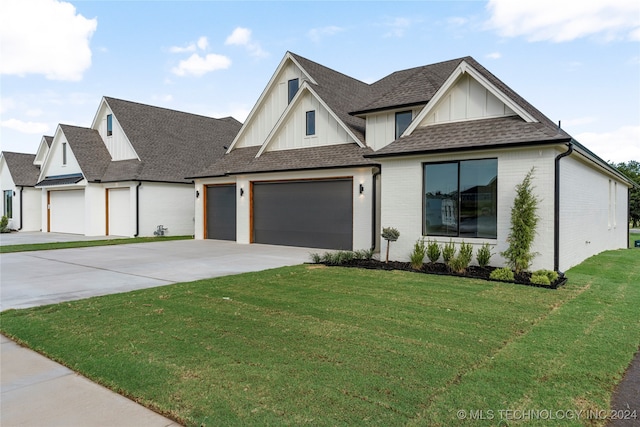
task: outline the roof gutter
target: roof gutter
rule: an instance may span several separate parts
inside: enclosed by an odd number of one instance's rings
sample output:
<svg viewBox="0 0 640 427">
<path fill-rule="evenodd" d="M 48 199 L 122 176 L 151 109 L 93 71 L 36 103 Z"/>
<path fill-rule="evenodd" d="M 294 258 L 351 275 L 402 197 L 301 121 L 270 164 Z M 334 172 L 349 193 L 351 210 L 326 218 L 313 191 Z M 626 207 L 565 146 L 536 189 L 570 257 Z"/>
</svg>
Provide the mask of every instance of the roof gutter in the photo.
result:
<svg viewBox="0 0 640 427">
<path fill-rule="evenodd" d="M 558 272 L 559 268 L 560 228 L 560 160 L 572 154 L 573 150 L 573 143 L 569 141 L 567 151 L 559 154 L 555 159 L 554 196 L 554 270 Z"/>
<path fill-rule="evenodd" d="M 20 210 L 19 214 L 20 222 L 20 226 L 18 229 L 18 231 L 22 230 L 23 226 L 23 192 L 24 186 L 20 186 L 20 199 L 19 197 L 20 203 Z"/>
<path fill-rule="evenodd" d="M 143 182 L 139 181 L 136 187 L 136 231 L 134 235 L 134 237 L 138 237 L 139 233 L 139 189 Z"/>
<path fill-rule="evenodd" d="M 378 167 L 372 175 L 372 231 L 371 229 L 372 234 L 371 239 L 372 239 L 371 248 L 372 251 L 376 251 L 375 250 L 377 243 L 376 237 L 378 228 L 377 225 L 377 177 L 381 175 L 381 169 Z"/>
</svg>

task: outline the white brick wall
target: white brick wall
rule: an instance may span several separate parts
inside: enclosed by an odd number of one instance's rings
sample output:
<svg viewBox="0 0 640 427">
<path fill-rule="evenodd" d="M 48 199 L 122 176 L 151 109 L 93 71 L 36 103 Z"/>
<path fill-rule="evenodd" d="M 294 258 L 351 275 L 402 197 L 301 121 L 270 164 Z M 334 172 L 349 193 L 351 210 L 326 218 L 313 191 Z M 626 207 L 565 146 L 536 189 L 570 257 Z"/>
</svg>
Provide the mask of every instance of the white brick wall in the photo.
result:
<svg viewBox="0 0 640 427">
<path fill-rule="evenodd" d="M 627 246 L 627 206 L 628 191 L 626 185 L 612 177 L 604 174 L 588 163 L 578 154 L 574 154 L 561 160 L 560 217 L 560 248 L 559 269 L 563 271 L 591 256 L 605 250 L 623 248 Z"/>
<path fill-rule="evenodd" d="M 416 156 L 405 158 L 382 159 L 382 227 L 396 227 L 401 233 L 399 240 L 390 246 L 390 259 L 407 261 L 416 240 L 422 237 L 423 162 L 430 162 L 492 158 L 498 158 L 498 228 L 497 239 L 467 239 L 466 242 L 474 244 L 474 254 L 477 247 L 486 242 L 491 244 L 495 254 L 491 260 L 492 265 L 501 266 L 505 262 L 498 254 L 507 248 L 506 240 L 509 232 L 511 208 L 515 197 L 515 186 L 520 183 L 531 167 L 535 165 L 534 184 L 536 193 L 540 198 L 539 213 L 541 217 L 533 250 L 540 253 L 534 260 L 533 269 L 553 267 L 553 213 L 554 159 L 557 151 L 550 148 L 541 149 L 495 150 L 451 154 L 447 155 Z M 442 243 L 450 241 L 445 237 L 432 237 L 431 239 Z M 381 243 L 382 251 L 386 250 L 386 241 Z M 462 238 L 453 238 L 453 242 L 462 242 Z"/>
</svg>

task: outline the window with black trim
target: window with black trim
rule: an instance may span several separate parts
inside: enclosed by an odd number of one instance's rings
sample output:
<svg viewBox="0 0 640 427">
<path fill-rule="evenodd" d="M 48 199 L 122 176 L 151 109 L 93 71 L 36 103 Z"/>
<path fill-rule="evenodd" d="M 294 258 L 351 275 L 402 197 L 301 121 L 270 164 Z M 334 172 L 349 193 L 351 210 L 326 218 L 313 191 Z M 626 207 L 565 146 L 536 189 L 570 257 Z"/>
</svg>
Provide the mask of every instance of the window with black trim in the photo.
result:
<svg viewBox="0 0 640 427">
<path fill-rule="evenodd" d="M 423 231 L 425 235 L 455 237 L 480 238 L 497 238 L 497 186 L 498 182 L 497 171 L 497 159 L 483 159 L 481 160 L 472 160 L 424 164 L 424 184 Z"/>
<path fill-rule="evenodd" d="M 113 125 L 112 116 L 113 115 L 109 114 L 107 116 L 107 128 L 106 132 L 107 136 L 111 136 L 113 132 Z"/>
<path fill-rule="evenodd" d="M 315 110 L 311 111 L 307 111 L 306 114 L 306 135 L 308 136 L 315 135 Z"/>
<path fill-rule="evenodd" d="M 297 92 L 299 88 L 299 79 L 295 78 L 297 79 L 292 79 L 288 81 L 288 102 L 289 104 Z"/>
<path fill-rule="evenodd" d="M 401 112 L 397 112 L 395 115 L 395 139 L 399 138 L 409 126 L 412 120 L 412 111 L 405 111 Z"/>
<path fill-rule="evenodd" d="M 12 206 L 13 190 L 4 190 L 4 216 L 5 216 L 10 219 L 12 218 Z"/>
<path fill-rule="evenodd" d="M 67 164 L 67 143 L 65 142 L 66 143 L 62 143 L 62 164 L 65 165 Z"/>
</svg>

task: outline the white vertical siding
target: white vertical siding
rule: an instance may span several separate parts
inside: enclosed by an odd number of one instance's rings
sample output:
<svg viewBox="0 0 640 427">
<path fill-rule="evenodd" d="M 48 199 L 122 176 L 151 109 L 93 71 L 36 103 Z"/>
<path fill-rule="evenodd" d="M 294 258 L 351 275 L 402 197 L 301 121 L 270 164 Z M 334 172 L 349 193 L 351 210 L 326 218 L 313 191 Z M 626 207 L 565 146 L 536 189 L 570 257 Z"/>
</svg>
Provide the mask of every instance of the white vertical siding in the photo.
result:
<svg viewBox="0 0 640 427">
<path fill-rule="evenodd" d="M 536 193 L 541 199 L 539 213 L 541 217 L 533 249 L 540 254 L 534 259 L 532 269 L 553 268 L 553 228 L 554 224 L 553 207 L 553 160 L 556 152 L 552 149 L 528 149 L 524 150 L 472 152 L 449 155 L 421 156 L 398 159 L 382 159 L 381 210 L 381 227 L 396 227 L 401 233 L 399 240 L 391 245 L 390 259 L 407 261 L 416 240 L 422 237 L 423 199 L 423 162 L 434 162 L 491 158 L 498 158 L 498 202 L 497 239 L 466 239 L 465 242 L 474 244 L 474 254 L 477 247 L 485 242 L 491 243 L 495 254 L 491 260 L 492 265 L 500 266 L 505 264 L 499 253 L 507 248 L 506 241 L 510 226 L 510 212 L 516 194 L 515 186 L 520 183 L 530 168 L 535 165 L 534 184 Z M 444 243 L 450 240 L 446 237 L 426 237 Z M 381 251 L 386 250 L 386 242 L 381 241 Z M 455 242 L 462 242 L 463 238 L 451 238 Z"/>
<path fill-rule="evenodd" d="M 68 143 L 63 132 L 57 132 L 48 155 L 46 164 L 46 168 L 41 175 L 41 177 L 63 175 L 81 173 L 82 171 L 76 159 L 72 149 Z M 63 164 L 63 143 L 66 144 L 66 164 Z"/>
<path fill-rule="evenodd" d="M 395 140 L 395 117 L 396 111 L 387 112 L 368 114 L 366 117 L 366 144 L 375 151 L 381 149 Z M 421 108 L 412 108 L 413 118 L 415 118 L 419 113 Z M 408 110 L 399 110 L 403 112 Z"/>
<path fill-rule="evenodd" d="M 139 159 L 136 153 L 123 130 L 116 117 L 109 108 L 107 104 L 103 102 L 101 107 L 98 112 L 95 123 L 97 124 L 97 129 L 111 156 L 113 161 L 132 159 Z M 112 135 L 107 135 L 107 115 L 112 114 Z"/>
<path fill-rule="evenodd" d="M 302 72 L 293 62 L 289 61 L 274 80 L 274 84 L 268 88 L 263 98 L 261 103 L 250 119 L 249 126 L 243 131 L 244 133 L 236 143 L 236 148 L 262 145 L 280 117 L 288 105 L 288 80 L 299 78 L 299 85 L 302 86 L 304 76 Z"/>
<path fill-rule="evenodd" d="M 421 126 L 428 124 L 492 117 L 496 117 L 514 115 L 513 111 L 476 80 L 465 73 L 456 82 L 427 115 Z"/>
<path fill-rule="evenodd" d="M 627 247 L 627 219 L 628 191 L 627 186 L 615 178 L 607 175 L 582 159 L 579 155 L 575 154 L 560 160 L 560 246 L 559 269 L 563 271 L 602 251 Z"/>
</svg>

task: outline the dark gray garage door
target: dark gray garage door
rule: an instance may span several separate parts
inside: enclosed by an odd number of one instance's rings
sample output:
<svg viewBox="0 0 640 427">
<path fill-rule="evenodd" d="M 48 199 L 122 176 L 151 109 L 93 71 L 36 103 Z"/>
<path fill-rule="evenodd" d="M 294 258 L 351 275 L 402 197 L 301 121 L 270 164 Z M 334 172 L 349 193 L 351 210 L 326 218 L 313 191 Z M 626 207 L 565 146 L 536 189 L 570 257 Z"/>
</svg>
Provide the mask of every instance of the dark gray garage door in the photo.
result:
<svg viewBox="0 0 640 427">
<path fill-rule="evenodd" d="M 232 185 L 222 185 L 208 186 L 206 189 L 207 193 L 206 200 L 206 223 L 207 239 L 229 240 L 236 241 L 236 184 Z"/>
<path fill-rule="evenodd" d="M 331 180 L 310 181 L 265 182 L 253 184 L 253 242 L 258 243 L 318 248 L 351 250 L 353 238 L 353 213 L 352 178 Z"/>
</svg>

